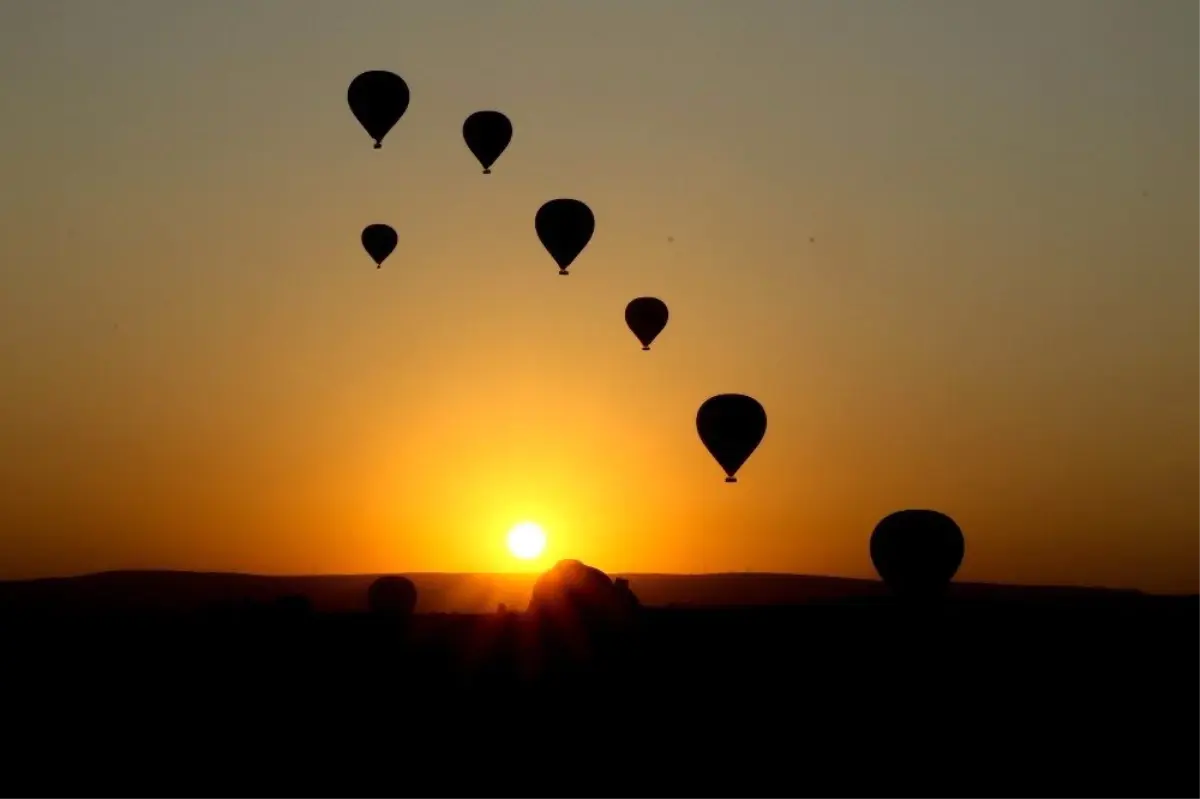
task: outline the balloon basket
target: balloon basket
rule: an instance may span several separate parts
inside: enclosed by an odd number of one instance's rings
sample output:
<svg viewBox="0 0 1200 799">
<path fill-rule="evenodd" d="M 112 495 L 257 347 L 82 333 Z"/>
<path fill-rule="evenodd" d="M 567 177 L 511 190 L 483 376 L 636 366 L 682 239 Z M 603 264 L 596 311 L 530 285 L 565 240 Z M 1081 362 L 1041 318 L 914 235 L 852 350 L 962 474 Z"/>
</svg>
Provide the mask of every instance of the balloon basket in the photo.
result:
<svg viewBox="0 0 1200 799">
<path fill-rule="evenodd" d="M 484 169 L 483 172 L 484 175 L 488 175 L 492 174 L 491 170 L 489 169 Z"/>
<path fill-rule="evenodd" d="M 644 351 L 649 351 L 651 347 L 647 346 L 643 346 L 642 349 Z"/>
<path fill-rule="evenodd" d="M 566 276 L 570 273 L 565 269 L 560 269 L 559 273 L 558 274 L 562 276 Z"/>
<path fill-rule="evenodd" d="M 381 142 L 375 142 L 373 149 L 381 149 L 382 145 Z"/>
<path fill-rule="evenodd" d="M 736 477 L 726 477 L 724 481 L 724 482 L 729 483 L 736 483 L 738 482 Z"/>
</svg>

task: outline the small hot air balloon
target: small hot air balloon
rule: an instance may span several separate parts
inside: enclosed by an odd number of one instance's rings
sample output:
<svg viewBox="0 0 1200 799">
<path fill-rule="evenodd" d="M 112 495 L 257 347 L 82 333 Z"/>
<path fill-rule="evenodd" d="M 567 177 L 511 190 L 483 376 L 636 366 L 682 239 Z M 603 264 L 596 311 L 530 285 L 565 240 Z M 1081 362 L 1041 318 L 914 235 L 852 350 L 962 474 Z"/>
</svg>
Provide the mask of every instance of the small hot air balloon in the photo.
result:
<svg viewBox="0 0 1200 799">
<path fill-rule="evenodd" d="M 374 141 L 374 149 L 380 149 L 384 138 L 406 112 L 410 101 L 409 87 L 400 76 L 388 71 L 375 70 L 362 73 L 353 79 L 348 88 L 347 97 L 351 112 Z"/>
<path fill-rule="evenodd" d="M 535 217 L 535 229 L 540 240 L 560 268 L 559 275 L 568 275 L 567 269 L 588 244 L 595 230 L 595 218 L 590 208 L 583 202 L 573 199 L 555 199 L 547 202 L 540 207 Z"/>
<path fill-rule="evenodd" d="M 512 124 L 505 114 L 491 109 L 472 113 L 464 122 L 462 131 L 464 139 L 469 149 L 484 168 L 482 174 L 491 174 L 491 167 L 506 149 L 511 140 L 513 132 Z"/>
<path fill-rule="evenodd" d="M 910 598 L 929 598 L 943 593 L 961 565 L 965 552 L 965 543 L 961 528 L 948 516 L 935 510 L 909 509 L 892 513 L 878 523 L 870 538 L 870 556 L 879 576 L 896 596 Z"/>
<path fill-rule="evenodd" d="M 724 394 L 711 397 L 701 405 L 696 418 L 696 427 L 702 442 L 727 475 L 724 482 L 737 483 L 735 474 L 760 444 L 765 434 L 767 422 L 766 414 L 761 404 L 752 397 L 739 394 Z"/>
<path fill-rule="evenodd" d="M 408 578 L 398 575 L 385 575 L 375 580 L 368 589 L 368 605 L 371 612 L 382 617 L 400 618 L 411 616 L 415 608 L 417 600 L 417 591 L 414 584 Z"/>
<path fill-rule="evenodd" d="M 660 299 L 653 297 L 638 297 L 628 303 L 625 310 L 625 320 L 630 329 L 642 344 L 642 349 L 646 351 L 650 350 L 650 345 L 666 326 L 669 314 L 666 304 Z"/>
<path fill-rule="evenodd" d="M 398 238 L 396 231 L 390 225 L 379 223 L 375 223 L 364 228 L 361 234 L 361 241 L 364 248 L 376 264 L 377 268 L 381 267 L 383 261 L 387 259 L 397 246 Z"/>
</svg>

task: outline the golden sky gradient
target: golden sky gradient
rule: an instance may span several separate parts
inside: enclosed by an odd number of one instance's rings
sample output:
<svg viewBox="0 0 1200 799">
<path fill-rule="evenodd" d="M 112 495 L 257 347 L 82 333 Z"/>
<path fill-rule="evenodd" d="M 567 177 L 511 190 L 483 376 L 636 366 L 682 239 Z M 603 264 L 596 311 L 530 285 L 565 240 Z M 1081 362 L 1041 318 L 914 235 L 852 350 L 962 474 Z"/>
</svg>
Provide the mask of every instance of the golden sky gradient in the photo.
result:
<svg viewBox="0 0 1200 799">
<path fill-rule="evenodd" d="M 1197 4 L 1191 0 L 1009 0 L 742 0 L 419 2 L 20 0 L 0 6 L 0 359 L 0 578 L 116 568 L 169 568 L 266 572 L 490 571 L 529 568 L 506 553 L 504 533 L 523 518 L 544 524 L 550 539 L 540 564 L 574 556 L 609 571 L 769 570 L 870 577 L 867 537 L 878 518 L 901 507 L 934 507 L 955 516 L 968 538 L 960 579 L 1197 590 L 1200 343 L 1198 308 Z M 750 393 L 768 410 L 768 436 L 731 487 L 695 435 L 695 410 L 708 395 Z M 413 91 L 408 113 L 377 152 L 346 106 L 346 84 L 367 68 L 398 71 Z M 595 239 L 563 279 L 532 231 L 537 206 L 559 195 L 586 200 L 598 217 Z M 483 107 L 507 112 L 515 140 L 486 179 L 461 140 L 461 120 Z M 662 296 L 673 316 L 652 351 L 644 354 L 621 318 L 625 302 L 641 294 Z M 357 240 L 362 226 L 378 220 L 398 229 L 397 252 L 377 271 Z"/>
</svg>

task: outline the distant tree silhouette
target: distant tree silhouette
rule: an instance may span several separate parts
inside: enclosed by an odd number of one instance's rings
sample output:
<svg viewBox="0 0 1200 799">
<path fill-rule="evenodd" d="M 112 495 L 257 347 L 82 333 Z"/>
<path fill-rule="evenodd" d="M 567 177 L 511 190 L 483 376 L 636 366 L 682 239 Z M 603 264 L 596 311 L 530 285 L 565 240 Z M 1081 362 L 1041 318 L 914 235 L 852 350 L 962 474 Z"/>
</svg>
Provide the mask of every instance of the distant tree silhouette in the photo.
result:
<svg viewBox="0 0 1200 799">
<path fill-rule="evenodd" d="M 417 591 L 415 585 L 407 578 L 397 575 L 385 575 L 374 581 L 368 589 L 368 605 L 372 614 L 380 618 L 394 620 L 407 620 L 414 612 L 417 601 Z"/>
</svg>

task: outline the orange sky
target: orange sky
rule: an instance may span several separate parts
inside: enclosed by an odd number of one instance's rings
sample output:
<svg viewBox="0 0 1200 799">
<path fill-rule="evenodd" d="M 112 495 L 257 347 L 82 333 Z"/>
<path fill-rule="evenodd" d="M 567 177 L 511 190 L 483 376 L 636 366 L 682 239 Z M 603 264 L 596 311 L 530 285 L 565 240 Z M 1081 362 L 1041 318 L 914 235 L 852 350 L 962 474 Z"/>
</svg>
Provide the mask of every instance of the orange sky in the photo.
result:
<svg viewBox="0 0 1200 799">
<path fill-rule="evenodd" d="M 541 564 L 573 556 L 611 571 L 767 570 L 871 576 L 866 538 L 877 519 L 900 507 L 935 507 L 957 518 L 968 539 L 961 579 L 1197 590 L 1198 541 L 1197 100 L 1196 3 L 1065 0 L 1056 3 L 856 2 L 513 2 L 503 6 L 299 0 L 175 5 L 70 0 L 0 9 L 0 69 L 14 80 L 2 102 L 0 225 L 0 578 L 143 567 L 282 572 L 439 571 L 525 569 L 503 551 L 505 531 L 522 518 L 542 522 L 551 539 Z M 755 395 L 769 413 L 768 436 L 730 487 L 695 435 L 694 414 L 705 397 L 726 391 Z M 357 72 L 395 69 L 413 88 L 410 110 L 378 152 L 345 107 L 345 86 Z M 584 199 L 597 214 L 597 235 L 564 279 L 532 232 L 537 206 L 559 195 Z M 463 117 L 493 106 L 514 119 L 514 142 L 485 179 L 459 137 Z M 621 320 L 626 301 L 649 293 L 669 303 L 672 321 L 646 354 Z M 377 271 L 358 245 L 361 227 L 378 220 L 399 230 L 398 251 Z"/>
</svg>

